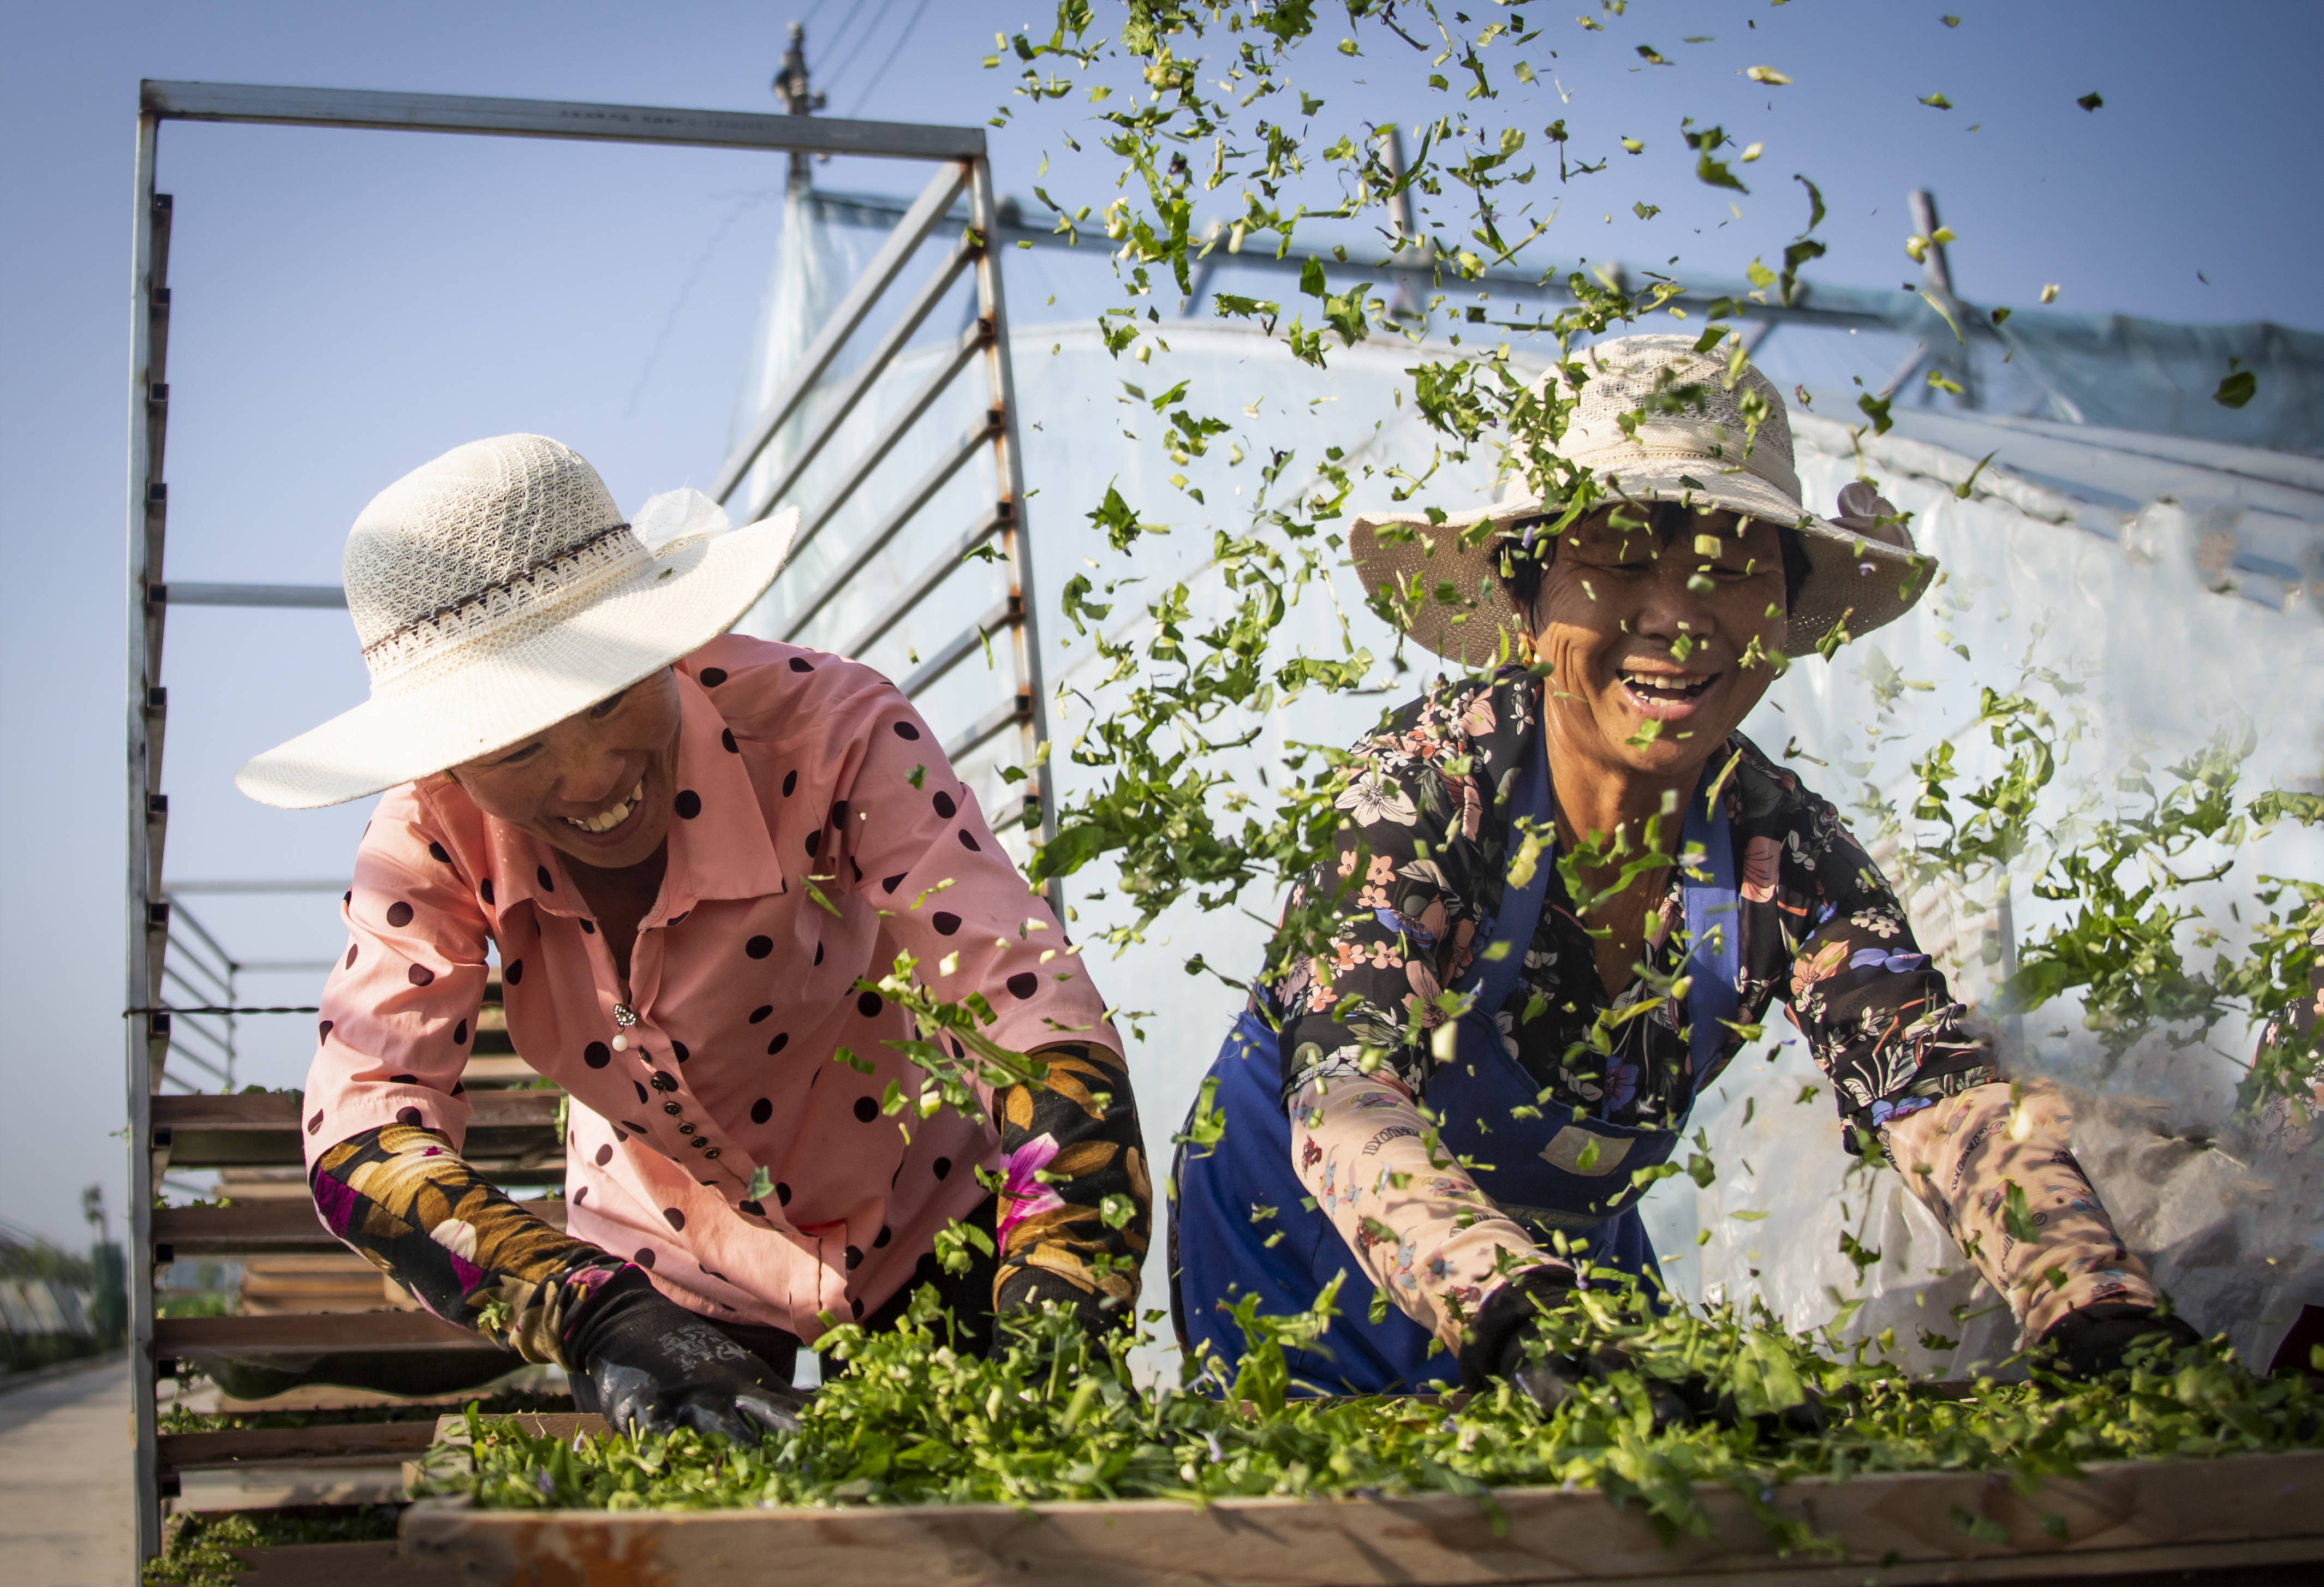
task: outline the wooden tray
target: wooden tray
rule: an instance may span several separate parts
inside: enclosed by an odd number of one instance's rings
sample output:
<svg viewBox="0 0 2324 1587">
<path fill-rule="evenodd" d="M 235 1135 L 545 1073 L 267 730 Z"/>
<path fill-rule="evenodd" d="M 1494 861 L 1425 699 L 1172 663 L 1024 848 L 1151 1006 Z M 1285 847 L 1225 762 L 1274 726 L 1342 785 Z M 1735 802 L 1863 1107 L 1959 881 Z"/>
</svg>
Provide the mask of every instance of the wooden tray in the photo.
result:
<svg viewBox="0 0 2324 1587">
<path fill-rule="evenodd" d="M 1952 1582 L 2121 1581 L 2166 1573 L 2172 1582 L 2292 1582 L 2324 1565 L 2324 1451 L 2095 1467 L 2080 1481 L 2052 1480 L 2022 1500 L 2000 1474 L 1931 1472 L 1802 1481 L 1775 1493 L 1776 1509 L 1841 1540 L 1841 1559 L 1784 1558 L 1740 1495 L 1721 1487 L 1701 1490 L 1713 1535 L 1663 1545 L 1643 1510 L 1588 1490 L 1502 1490 L 1503 1536 L 1474 1502 L 1446 1495 L 1323 1501 L 1235 1499 L 1202 1509 L 1167 1501 L 1043 1505 L 1024 1512 L 996 1506 L 670 1513 L 473 1510 L 463 1499 L 425 1499 L 402 1516 L 400 1555 L 426 1581 L 706 1587 L 889 1582 L 1011 1582 L 1029 1587 L 1347 1587 L 1358 1583 L 1621 1583 L 1626 1587 L 1710 1583 L 1832 1587 Z"/>
</svg>

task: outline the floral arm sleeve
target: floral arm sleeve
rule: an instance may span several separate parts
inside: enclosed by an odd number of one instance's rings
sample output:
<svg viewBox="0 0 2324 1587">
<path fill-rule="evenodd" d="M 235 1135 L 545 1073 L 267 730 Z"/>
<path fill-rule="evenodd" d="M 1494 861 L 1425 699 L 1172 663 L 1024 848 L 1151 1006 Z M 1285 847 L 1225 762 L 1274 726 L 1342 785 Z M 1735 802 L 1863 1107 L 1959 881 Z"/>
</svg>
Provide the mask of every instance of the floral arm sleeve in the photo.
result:
<svg viewBox="0 0 2324 1587">
<path fill-rule="evenodd" d="M 319 1214 L 333 1233 L 410 1291 L 433 1315 L 504 1342 L 526 1359 L 576 1368 L 563 1354 L 563 1339 L 579 1303 L 627 1264 L 594 1245 L 570 1238 L 512 1200 L 457 1157 L 445 1136 L 419 1125 L 398 1123 L 373 1128 L 326 1149 L 316 1161 L 309 1181 Z"/>
<path fill-rule="evenodd" d="M 1151 1192 L 1139 1120 L 1126 1067 L 1114 1052 L 1093 1043 L 1048 1045 L 1033 1055 L 1047 1063 L 1047 1084 L 1004 1087 L 992 1100 L 1004 1159 L 1005 1182 L 999 1197 L 994 1307 L 1003 1313 L 1054 1300 L 1074 1309 L 1089 1326 L 1126 1324 L 1132 1313 L 1149 1235 Z"/>
<path fill-rule="evenodd" d="M 2036 1081 L 2018 1087 L 1994 1081 L 1945 1098 L 1932 1107 L 1895 1116 L 1881 1134 L 1890 1161 L 1996 1291 L 2006 1298 L 2028 1341 L 2038 1341 L 2070 1311 L 2108 1301 L 2155 1306 L 2159 1294 L 2145 1266 L 2125 1247 L 2070 1148 L 2071 1110 L 2054 1087 Z"/>
<path fill-rule="evenodd" d="M 1541 1250 L 1522 1228 L 1499 1209 L 1435 1139 L 1414 1099 L 1397 1082 L 1379 1075 L 1309 1081 L 1292 1104 L 1293 1148 L 1299 1177 L 1379 1289 L 1458 1356 L 1468 1323 L 1486 1296 L 1518 1272 L 1567 1266 Z"/>
</svg>

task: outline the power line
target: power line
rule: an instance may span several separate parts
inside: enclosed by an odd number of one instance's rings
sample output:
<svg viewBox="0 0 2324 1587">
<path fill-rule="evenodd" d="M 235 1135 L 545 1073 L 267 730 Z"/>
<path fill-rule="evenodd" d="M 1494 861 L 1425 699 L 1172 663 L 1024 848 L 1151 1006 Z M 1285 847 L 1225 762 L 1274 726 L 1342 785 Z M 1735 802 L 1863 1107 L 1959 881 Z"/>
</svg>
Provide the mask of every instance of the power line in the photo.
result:
<svg viewBox="0 0 2324 1587">
<path fill-rule="evenodd" d="M 864 45 L 876 34 L 890 6 L 892 0 L 880 0 L 880 4 L 870 24 L 851 47 L 845 60 L 831 72 L 825 82 L 836 84 L 861 54 Z"/>
<path fill-rule="evenodd" d="M 877 69 L 863 93 L 846 114 L 852 119 L 876 90 L 898 58 L 927 5 L 928 0 L 920 0 L 914 13 L 899 31 L 894 46 Z"/>
</svg>

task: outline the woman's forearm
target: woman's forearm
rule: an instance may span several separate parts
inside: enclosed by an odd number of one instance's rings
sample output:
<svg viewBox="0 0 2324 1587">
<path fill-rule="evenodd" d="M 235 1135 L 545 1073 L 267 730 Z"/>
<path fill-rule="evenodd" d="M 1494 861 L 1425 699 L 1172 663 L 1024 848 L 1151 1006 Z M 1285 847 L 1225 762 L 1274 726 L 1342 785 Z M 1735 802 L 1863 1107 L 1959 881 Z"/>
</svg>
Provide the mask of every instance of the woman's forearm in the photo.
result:
<svg viewBox="0 0 2324 1587">
<path fill-rule="evenodd" d="M 1125 1064 L 1110 1049 L 1093 1042 L 1050 1045 L 1033 1055 L 1047 1064 L 1047 1084 L 1008 1086 L 991 1099 L 1004 1159 L 1005 1184 L 998 1199 L 998 1268 L 992 1300 L 997 1313 L 1055 1300 L 1069 1305 L 1092 1324 L 1127 1322 L 1135 1305 L 1140 1265 L 1149 1242 L 1151 1191 L 1139 1123 Z"/>
<path fill-rule="evenodd" d="M 2056 1088 L 2044 1081 L 2022 1084 L 2014 1101 L 2010 1084 L 1995 1082 L 1978 1085 L 1892 1121 L 1881 1132 L 1889 1159 L 1992 1287 L 2007 1299 L 2027 1341 L 2041 1340 L 2067 1313 L 2105 1301 L 2155 1306 L 2159 1294 L 2144 1264 L 2126 1249 L 2070 1149 L 2071 1108 Z"/>
<path fill-rule="evenodd" d="M 507 1196 L 454 1153 L 446 1137 L 422 1127 L 394 1124 L 372 1129 L 327 1149 L 316 1162 L 309 1182 L 319 1213 L 331 1232 L 411 1292 L 430 1313 L 505 1342 L 529 1360 L 575 1367 L 564 1355 L 564 1337 L 576 1306 L 625 1264 L 599 1248 L 566 1235 Z"/>
<path fill-rule="evenodd" d="M 1390 1079 L 1343 1076 L 1307 1081 L 1291 1105 L 1292 1149 L 1298 1176 L 1379 1291 L 1457 1354 L 1466 1324 L 1486 1296 L 1517 1273 L 1561 1263 L 1495 1206 L 1437 1139 L 1409 1093 Z M 1361 1305 L 1360 1297 L 1343 1296 L 1343 1308 Z"/>
</svg>

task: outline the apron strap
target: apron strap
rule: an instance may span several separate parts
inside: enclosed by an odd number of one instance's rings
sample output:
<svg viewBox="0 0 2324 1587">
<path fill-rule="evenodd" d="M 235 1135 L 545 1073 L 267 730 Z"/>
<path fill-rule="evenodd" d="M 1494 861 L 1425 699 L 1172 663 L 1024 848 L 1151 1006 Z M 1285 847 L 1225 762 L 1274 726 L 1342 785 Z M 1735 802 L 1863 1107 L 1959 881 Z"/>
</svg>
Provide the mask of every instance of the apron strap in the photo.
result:
<svg viewBox="0 0 2324 1587">
<path fill-rule="evenodd" d="M 1496 960 L 1480 950 L 1474 974 L 1472 1008 L 1489 1021 L 1503 1008 L 1514 990 L 1536 929 L 1554 859 L 1554 838 L 1536 853 L 1534 874 L 1522 888 L 1505 883 L 1499 911 L 1483 930 L 1489 942 L 1506 944 L 1507 951 Z M 1550 828 L 1553 821 L 1544 742 L 1538 732 L 1527 737 L 1512 790 L 1508 850 L 1512 865 L 1523 846 L 1517 818 L 1530 817 L 1543 829 Z"/>
<path fill-rule="evenodd" d="M 1725 799 L 1713 794 L 1722 765 L 1716 755 L 1705 767 L 1694 796 L 1688 801 L 1682 835 L 1682 847 L 1699 846 L 1703 855 L 1697 872 L 1682 871 L 1682 889 L 1690 942 L 1686 967 L 1691 982 L 1686 1001 L 1694 1081 L 1698 1084 L 1715 1061 L 1728 1034 L 1720 1021 L 1733 1020 L 1739 1006 L 1739 900 L 1735 880 L 1735 860 Z"/>
</svg>

